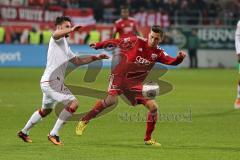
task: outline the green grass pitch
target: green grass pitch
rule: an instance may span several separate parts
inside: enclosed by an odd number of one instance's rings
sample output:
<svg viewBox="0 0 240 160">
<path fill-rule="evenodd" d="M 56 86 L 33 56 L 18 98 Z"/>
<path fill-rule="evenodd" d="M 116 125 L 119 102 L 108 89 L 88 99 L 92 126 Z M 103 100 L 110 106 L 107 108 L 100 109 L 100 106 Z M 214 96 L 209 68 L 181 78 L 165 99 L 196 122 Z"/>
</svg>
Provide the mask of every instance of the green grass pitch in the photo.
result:
<svg viewBox="0 0 240 160">
<path fill-rule="evenodd" d="M 81 137 L 75 136 L 75 130 L 76 122 L 70 122 L 64 126 L 60 133 L 64 146 L 53 146 L 47 139 L 47 134 L 52 128 L 56 120 L 56 115 L 53 113 L 42 121 L 34 128 L 31 131 L 32 144 L 27 144 L 18 139 L 16 135 L 17 131 L 22 128 L 28 119 L 35 110 L 41 106 L 41 100 L 42 96 L 39 84 L 40 79 L 43 69 L 37 68 L 33 69 L 29 68 L 0 68 L 0 160 L 12 160 L 16 159 L 27 160 L 78 160 L 82 159 L 87 160 L 106 160 L 110 159 L 115 160 L 170 160 L 230 160 L 239 159 L 240 155 L 240 111 L 233 110 L 233 103 L 236 97 L 237 71 L 232 69 L 207 69 L 189 70 L 185 69 L 171 70 L 161 78 L 174 85 L 174 90 L 165 95 L 161 96 L 156 99 L 160 107 L 160 112 L 166 115 L 176 115 L 191 114 L 190 119 L 163 119 L 157 125 L 153 136 L 162 144 L 161 148 L 146 146 L 142 143 L 145 130 L 145 122 L 140 122 L 134 121 L 134 118 L 128 121 L 120 118 L 125 114 L 134 115 L 139 112 L 141 116 L 146 112 L 145 108 L 141 106 L 135 107 L 130 107 L 120 100 L 117 108 L 110 113 L 92 121 L 88 126 L 85 134 Z M 103 70 L 100 74 L 95 83 L 89 84 L 81 81 L 86 70 L 74 71 L 67 81 L 69 83 L 95 88 L 105 91 L 108 85 L 107 81 L 108 70 Z M 96 99 L 77 95 L 80 105 L 78 112 L 87 111 L 95 102 Z"/>
</svg>

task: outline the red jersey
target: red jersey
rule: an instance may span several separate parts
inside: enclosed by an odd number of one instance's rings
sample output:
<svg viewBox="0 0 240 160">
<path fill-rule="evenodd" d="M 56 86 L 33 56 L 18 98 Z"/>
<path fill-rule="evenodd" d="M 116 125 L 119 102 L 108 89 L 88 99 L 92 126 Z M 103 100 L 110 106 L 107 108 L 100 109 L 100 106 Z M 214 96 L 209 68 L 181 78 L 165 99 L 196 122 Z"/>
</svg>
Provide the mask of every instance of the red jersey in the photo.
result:
<svg viewBox="0 0 240 160">
<path fill-rule="evenodd" d="M 124 47 L 120 47 L 120 55 L 119 53 L 120 58 L 118 57 L 119 60 L 116 66 L 112 69 L 112 73 L 116 76 L 124 77 L 127 79 L 131 79 L 135 81 L 142 82 L 143 82 L 146 77 L 153 67 L 156 62 L 159 62 L 163 64 L 172 65 L 177 65 L 181 63 L 183 59 L 181 58 L 174 58 L 168 55 L 163 49 L 158 47 L 154 48 L 148 46 L 148 42 L 147 40 L 140 37 L 127 37 L 129 38 L 119 39 L 114 39 L 96 43 L 96 49 L 104 48 L 108 44 L 117 44 Z M 132 45 L 127 45 L 127 44 L 131 44 Z"/>
<path fill-rule="evenodd" d="M 136 36 L 137 30 L 137 21 L 133 18 L 129 17 L 131 18 L 125 19 L 120 18 L 120 19 L 116 21 L 113 29 L 113 33 L 119 33 L 119 38 L 124 38 L 134 36 Z"/>
</svg>

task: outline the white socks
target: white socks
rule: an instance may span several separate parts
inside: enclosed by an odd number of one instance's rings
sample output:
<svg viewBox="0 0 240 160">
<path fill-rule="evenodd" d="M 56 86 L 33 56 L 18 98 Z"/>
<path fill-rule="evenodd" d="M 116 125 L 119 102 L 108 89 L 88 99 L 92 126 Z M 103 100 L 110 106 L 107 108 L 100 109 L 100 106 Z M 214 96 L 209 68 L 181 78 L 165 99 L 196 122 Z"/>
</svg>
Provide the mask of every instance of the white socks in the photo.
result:
<svg viewBox="0 0 240 160">
<path fill-rule="evenodd" d="M 27 134 L 32 127 L 39 122 L 42 118 L 40 114 L 39 115 L 39 111 L 35 111 L 25 126 L 21 131 L 25 134 Z"/>
<path fill-rule="evenodd" d="M 50 135 L 55 136 L 53 135 L 58 135 L 59 130 L 60 130 L 63 125 L 72 115 L 73 114 L 65 109 L 63 109 L 59 116 L 59 117 L 54 126 L 51 132 L 50 131 Z M 24 134 L 28 134 L 29 130 L 42 119 L 41 114 L 40 116 L 39 111 L 35 111 L 31 117 L 28 121 L 24 128 L 21 130 Z"/>
<path fill-rule="evenodd" d="M 72 113 L 70 112 L 65 109 L 63 109 L 59 116 L 59 117 L 54 126 L 51 132 L 50 133 L 51 136 L 58 135 L 56 136 L 60 135 L 58 133 L 61 128 L 66 121 L 72 116 Z"/>
</svg>

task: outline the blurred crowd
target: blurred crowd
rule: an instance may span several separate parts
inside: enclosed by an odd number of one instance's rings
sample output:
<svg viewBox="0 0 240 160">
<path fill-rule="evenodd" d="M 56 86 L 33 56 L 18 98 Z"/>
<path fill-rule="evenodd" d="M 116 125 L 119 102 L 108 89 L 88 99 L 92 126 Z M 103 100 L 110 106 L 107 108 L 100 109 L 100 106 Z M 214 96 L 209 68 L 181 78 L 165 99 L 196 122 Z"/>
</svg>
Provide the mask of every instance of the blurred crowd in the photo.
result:
<svg viewBox="0 0 240 160">
<path fill-rule="evenodd" d="M 111 23 L 119 18 L 120 9 L 119 9 L 121 5 L 126 4 L 130 6 L 132 15 L 141 12 L 162 12 L 169 15 L 171 24 L 187 24 L 191 25 L 200 24 L 213 24 L 220 25 L 224 24 L 229 25 L 234 25 L 239 17 L 240 15 L 240 0 L 0 0 L 0 4 L 4 5 L 25 6 L 36 6 L 48 8 L 50 7 L 53 8 L 92 8 L 94 11 L 95 18 L 97 22 L 106 23 Z"/>
<path fill-rule="evenodd" d="M 128 5 L 130 9 L 131 15 L 139 18 L 142 19 L 144 13 L 150 14 L 156 12 L 166 16 L 167 24 L 165 28 L 178 25 L 190 25 L 194 26 L 201 25 L 212 25 L 216 26 L 225 25 L 231 25 L 235 26 L 240 16 L 240 0 L 0 0 L 0 5 L 15 6 L 20 6 L 31 7 L 31 6 L 48 9 L 52 9 L 57 8 L 57 9 L 66 8 L 89 8 L 93 9 L 95 18 L 98 23 L 104 23 L 113 24 L 120 16 L 120 5 Z M 47 28 L 39 30 L 33 27 L 32 29 L 26 29 L 20 32 L 11 32 L 10 43 L 31 44 L 47 44 L 51 36 L 51 28 L 45 27 Z M 10 32 L 4 30 L 4 27 L 0 25 L 0 43 L 5 43 L 6 36 L 6 32 Z M 166 44 L 171 44 L 172 40 L 166 36 L 165 41 Z"/>
</svg>

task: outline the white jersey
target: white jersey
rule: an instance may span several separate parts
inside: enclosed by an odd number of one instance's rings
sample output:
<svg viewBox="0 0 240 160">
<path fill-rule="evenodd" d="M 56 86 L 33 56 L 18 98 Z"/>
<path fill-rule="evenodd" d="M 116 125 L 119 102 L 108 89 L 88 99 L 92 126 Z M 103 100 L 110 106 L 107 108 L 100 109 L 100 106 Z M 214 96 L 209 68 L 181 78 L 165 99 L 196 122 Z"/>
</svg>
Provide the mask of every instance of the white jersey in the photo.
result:
<svg viewBox="0 0 240 160">
<path fill-rule="evenodd" d="M 235 41 L 236 53 L 239 54 L 240 54 L 240 19 L 237 24 L 237 28 L 235 34 Z"/>
<path fill-rule="evenodd" d="M 47 62 L 45 70 L 43 75 L 41 79 L 41 82 L 49 81 L 54 80 L 59 80 L 62 84 L 64 81 L 66 68 L 67 68 L 69 60 L 75 57 L 76 55 L 71 51 L 69 46 L 65 37 L 64 37 L 60 39 L 56 40 L 52 37 L 51 38 L 49 44 L 47 58 Z"/>
</svg>

